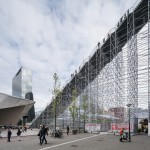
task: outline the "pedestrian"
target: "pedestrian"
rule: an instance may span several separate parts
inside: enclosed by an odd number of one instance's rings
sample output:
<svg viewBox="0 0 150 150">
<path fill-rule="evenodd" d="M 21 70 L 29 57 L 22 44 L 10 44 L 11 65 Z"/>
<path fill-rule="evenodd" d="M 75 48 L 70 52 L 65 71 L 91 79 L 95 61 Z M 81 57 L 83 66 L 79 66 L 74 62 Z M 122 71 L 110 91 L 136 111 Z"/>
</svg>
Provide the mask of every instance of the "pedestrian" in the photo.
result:
<svg viewBox="0 0 150 150">
<path fill-rule="evenodd" d="M 27 131 L 27 127 L 25 125 L 24 129 L 25 133 Z"/>
<path fill-rule="evenodd" d="M 43 133 L 41 145 L 42 145 L 45 140 L 45 144 L 47 144 L 46 134 L 47 136 L 48 134 L 48 128 L 43 125 L 42 129 L 43 127 Z"/>
<path fill-rule="evenodd" d="M 69 135 L 69 124 L 67 127 L 67 135 Z"/>
<path fill-rule="evenodd" d="M 2 140 L 1 132 L 2 134 L 2 129 L 0 129 L 0 137 Z"/>
<path fill-rule="evenodd" d="M 9 127 L 8 130 L 8 134 L 7 132 L 8 142 L 12 142 L 10 140 L 12 133 Z"/>
<path fill-rule="evenodd" d="M 43 125 L 44 126 L 40 125 L 40 129 L 41 128 L 38 135 L 39 135 L 40 143 L 41 146 L 45 140 L 45 144 L 47 144 L 46 134 L 47 136 L 48 134 L 48 128 Z"/>
<path fill-rule="evenodd" d="M 42 125 L 40 125 L 40 129 L 38 134 L 40 142 L 40 145 L 42 145 L 42 141 L 43 133 Z"/>
<path fill-rule="evenodd" d="M 18 141 L 22 141 L 20 139 L 21 131 L 19 127 L 18 128 L 17 132 L 18 140 Z"/>
</svg>

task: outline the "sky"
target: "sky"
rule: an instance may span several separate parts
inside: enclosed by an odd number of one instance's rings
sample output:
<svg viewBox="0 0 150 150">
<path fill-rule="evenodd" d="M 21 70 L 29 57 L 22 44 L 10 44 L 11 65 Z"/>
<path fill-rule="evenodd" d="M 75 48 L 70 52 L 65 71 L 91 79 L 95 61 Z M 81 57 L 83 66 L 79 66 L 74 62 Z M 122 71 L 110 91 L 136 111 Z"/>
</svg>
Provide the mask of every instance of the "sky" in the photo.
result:
<svg viewBox="0 0 150 150">
<path fill-rule="evenodd" d="M 31 69 L 33 74 L 32 79 L 32 91 L 34 95 L 35 105 L 35 110 L 38 111 L 44 109 L 48 103 L 50 103 L 52 95 L 50 90 L 53 88 L 53 74 L 57 73 L 61 82 L 61 87 L 63 87 L 67 81 L 71 79 L 71 74 L 78 70 L 79 66 L 83 63 L 84 59 L 88 58 L 99 41 L 100 43 L 109 31 L 109 30 L 116 26 L 119 20 L 129 8 L 133 6 L 136 0 L 65 0 L 0 0 L 0 92 L 7 94 L 12 95 L 12 80 L 15 75 L 21 66 Z"/>
</svg>

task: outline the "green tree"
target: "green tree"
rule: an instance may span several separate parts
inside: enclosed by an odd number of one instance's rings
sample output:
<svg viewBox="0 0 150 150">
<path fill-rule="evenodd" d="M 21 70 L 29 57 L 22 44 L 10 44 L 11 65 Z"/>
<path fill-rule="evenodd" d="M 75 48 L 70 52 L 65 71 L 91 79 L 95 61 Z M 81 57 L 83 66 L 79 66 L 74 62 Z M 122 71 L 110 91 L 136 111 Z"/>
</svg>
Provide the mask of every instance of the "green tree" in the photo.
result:
<svg viewBox="0 0 150 150">
<path fill-rule="evenodd" d="M 54 115 L 55 122 L 54 126 L 55 124 L 54 129 L 55 132 L 56 130 L 56 119 L 58 111 L 57 113 L 58 108 L 62 105 L 60 105 L 61 99 L 61 92 L 60 88 L 61 84 L 58 76 L 57 73 L 54 73 L 53 78 L 54 82 L 52 92 L 53 97 L 52 106 L 52 111 Z"/>
<path fill-rule="evenodd" d="M 88 108 L 87 95 L 83 95 L 83 105 L 82 103 L 83 111 L 85 112 L 83 112 L 84 126 L 84 133 L 85 131 L 85 125 L 87 116 Z"/>
<path fill-rule="evenodd" d="M 72 102 L 69 108 L 69 112 L 70 111 L 73 122 L 73 134 L 75 130 L 74 131 L 74 127 L 75 119 L 78 113 L 78 108 L 76 102 L 77 92 L 75 88 L 72 92 Z"/>
<path fill-rule="evenodd" d="M 91 102 L 90 105 L 90 110 L 92 121 L 92 123 L 95 123 L 95 111 L 96 107 L 95 109 L 95 103 Z"/>
</svg>

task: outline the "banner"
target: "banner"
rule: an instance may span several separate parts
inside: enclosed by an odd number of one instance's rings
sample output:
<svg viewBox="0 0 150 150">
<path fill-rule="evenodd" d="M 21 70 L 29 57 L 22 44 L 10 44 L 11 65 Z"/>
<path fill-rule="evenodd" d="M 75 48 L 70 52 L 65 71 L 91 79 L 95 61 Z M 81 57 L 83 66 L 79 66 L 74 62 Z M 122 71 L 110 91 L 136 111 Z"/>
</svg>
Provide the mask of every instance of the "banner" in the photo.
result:
<svg viewBox="0 0 150 150">
<path fill-rule="evenodd" d="M 101 127 L 101 124 L 87 123 L 85 124 L 85 128 L 88 132 L 99 131 L 100 131 Z"/>
<path fill-rule="evenodd" d="M 119 123 L 121 124 L 117 123 L 112 123 L 111 126 L 111 130 L 114 131 L 120 131 L 120 129 L 125 128 L 125 130 L 129 131 L 129 123 Z M 131 123 L 130 126 L 130 132 L 133 132 L 133 123 Z"/>
</svg>

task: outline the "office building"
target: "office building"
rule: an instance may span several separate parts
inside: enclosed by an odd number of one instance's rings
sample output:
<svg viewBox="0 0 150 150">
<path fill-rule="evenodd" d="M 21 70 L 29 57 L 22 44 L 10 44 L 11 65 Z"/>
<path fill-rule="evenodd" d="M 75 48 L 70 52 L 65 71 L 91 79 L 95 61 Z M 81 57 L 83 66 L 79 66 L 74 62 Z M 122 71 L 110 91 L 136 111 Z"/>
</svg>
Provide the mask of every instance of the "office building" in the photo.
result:
<svg viewBox="0 0 150 150">
<path fill-rule="evenodd" d="M 29 69 L 22 67 L 18 70 L 18 71 L 14 77 L 12 81 L 12 95 L 20 98 L 25 99 L 33 100 L 32 87 L 32 71 Z M 26 122 L 31 122 L 35 117 L 35 113 L 34 106 L 25 114 L 24 119 L 28 121 Z"/>
<path fill-rule="evenodd" d="M 12 81 L 12 95 L 15 96 L 25 99 L 25 94 L 29 92 L 32 92 L 32 71 L 29 69 L 22 67 L 18 70 L 18 71 L 14 77 Z"/>
</svg>

